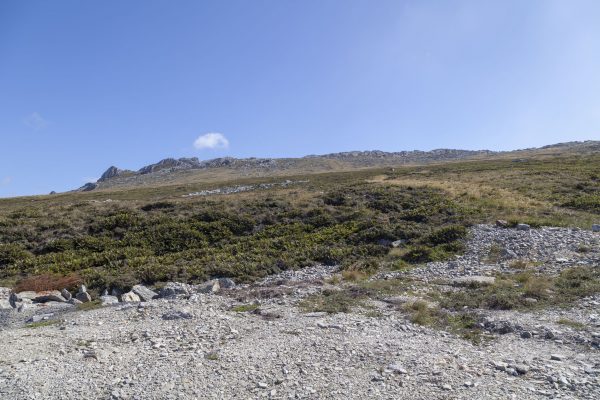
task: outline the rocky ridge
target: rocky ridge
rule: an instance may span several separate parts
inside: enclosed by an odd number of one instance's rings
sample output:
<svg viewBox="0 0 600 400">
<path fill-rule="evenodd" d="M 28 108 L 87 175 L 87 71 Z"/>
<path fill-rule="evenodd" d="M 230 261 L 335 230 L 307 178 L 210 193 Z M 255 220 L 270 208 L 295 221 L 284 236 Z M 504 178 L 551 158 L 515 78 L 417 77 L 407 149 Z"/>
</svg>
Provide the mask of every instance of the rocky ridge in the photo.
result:
<svg viewBox="0 0 600 400">
<path fill-rule="evenodd" d="M 306 156 L 301 158 L 248 158 L 242 159 L 226 157 L 200 161 L 197 157 L 185 158 L 166 158 L 156 163 L 145 166 L 136 171 L 122 170 L 114 166 L 109 167 L 102 175 L 98 181 L 88 183 L 77 190 L 86 191 L 117 186 L 126 186 L 160 182 L 175 175 L 191 171 L 225 169 L 241 176 L 263 176 L 286 171 L 302 171 L 319 172 L 376 167 L 398 166 L 412 164 L 424 164 L 484 158 L 496 156 L 512 155 L 519 157 L 550 151 L 561 152 L 575 151 L 581 154 L 600 151 L 600 141 L 562 143 L 536 148 L 511 151 L 440 149 L 425 151 L 416 150 L 410 151 L 386 152 L 377 150 L 369 151 L 355 151 Z M 522 161 L 526 159 L 519 158 L 514 161 Z"/>
</svg>

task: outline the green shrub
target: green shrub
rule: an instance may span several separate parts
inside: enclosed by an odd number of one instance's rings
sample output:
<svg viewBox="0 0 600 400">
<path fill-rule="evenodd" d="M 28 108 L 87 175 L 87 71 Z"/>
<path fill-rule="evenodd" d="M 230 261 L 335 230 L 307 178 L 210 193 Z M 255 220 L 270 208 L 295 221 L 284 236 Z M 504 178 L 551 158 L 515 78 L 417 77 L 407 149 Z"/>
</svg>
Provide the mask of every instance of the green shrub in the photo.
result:
<svg viewBox="0 0 600 400">
<path fill-rule="evenodd" d="M 9 243 L 7 244 L 0 244 L 0 267 L 16 263 L 30 258 L 33 255 L 25 249 L 22 245 L 13 243 Z"/>
<path fill-rule="evenodd" d="M 467 229 L 461 225 L 453 225 L 445 227 L 436 230 L 427 236 L 426 241 L 433 245 L 437 245 L 450 243 L 465 238 L 467 233 Z"/>
</svg>

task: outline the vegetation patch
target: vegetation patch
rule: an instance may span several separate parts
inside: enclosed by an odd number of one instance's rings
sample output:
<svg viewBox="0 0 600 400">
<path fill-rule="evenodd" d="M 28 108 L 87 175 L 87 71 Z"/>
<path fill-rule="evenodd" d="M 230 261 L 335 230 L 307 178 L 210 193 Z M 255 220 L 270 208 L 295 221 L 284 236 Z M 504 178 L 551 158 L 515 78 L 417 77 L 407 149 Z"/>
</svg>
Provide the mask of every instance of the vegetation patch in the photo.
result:
<svg viewBox="0 0 600 400">
<path fill-rule="evenodd" d="M 346 289 L 342 290 L 325 290 L 321 293 L 310 296 L 303 300 L 300 304 L 300 308 L 305 312 L 313 312 L 340 313 L 340 312 L 347 313 L 358 307 L 362 306 L 363 302 L 367 297 L 365 293 L 354 289 Z"/>
<path fill-rule="evenodd" d="M 562 318 L 557 321 L 558 324 L 564 325 L 576 330 L 581 330 L 585 329 L 586 325 L 582 323 L 565 318 Z"/>
<path fill-rule="evenodd" d="M 259 304 L 253 303 L 249 304 L 245 304 L 232 307 L 231 311 L 242 313 L 243 312 L 250 312 L 255 310 L 259 308 Z"/>
<path fill-rule="evenodd" d="M 42 321 L 34 322 L 24 325 L 23 328 L 31 328 L 33 329 L 48 326 L 52 326 L 59 323 L 61 321 L 57 320 L 44 320 Z"/>
<path fill-rule="evenodd" d="M 152 284 L 167 281 L 199 282 L 214 277 L 231 277 L 242 282 L 249 282 L 277 272 L 318 264 L 343 266 L 346 280 L 360 280 L 384 266 L 440 260 L 462 251 L 462 243 L 472 216 L 467 209 L 449 200 L 442 191 L 363 182 L 361 173 L 323 176 L 292 196 L 288 190 L 280 188 L 253 193 L 209 198 L 195 198 L 157 201 L 144 204 L 129 201 L 116 204 L 88 203 L 63 204 L 50 207 L 27 206 L 8 213 L 5 218 L 12 223 L 0 232 L 0 256 L 0 279 L 23 277 L 21 287 L 43 284 L 51 288 L 59 287 L 58 276 L 78 277 L 92 289 L 98 291 L 111 287 L 127 290 L 136 283 Z M 410 250 L 401 258 L 392 254 L 391 241 L 402 240 Z"/>
<path fill-rule="evenodd" d="M 557 276 L 549 277 L 526 272 L 512 275 L 508 274 L 497 276 L 494 284 L 483 287 L 468 287 L 460 291 L 444 293 L 441 304 L 445 308 L 453 310 L 460 310 L 466 308 L 500 309 L 504 310 L 513 309 L 530 309 L 542 307 L 567 305 L 577 300 L 600 292 L 600 272 L 597 268 L 589 267 L 574 267 L 563 271 Z"/>
<path fill-rule="evenodd" d="M 88 311 L 100 308 L 102 307 L 101 301 L 99 300 L 95 300 L 83 303 L 77 305 L 77 309 L 80 311 Z"/>
</svg>

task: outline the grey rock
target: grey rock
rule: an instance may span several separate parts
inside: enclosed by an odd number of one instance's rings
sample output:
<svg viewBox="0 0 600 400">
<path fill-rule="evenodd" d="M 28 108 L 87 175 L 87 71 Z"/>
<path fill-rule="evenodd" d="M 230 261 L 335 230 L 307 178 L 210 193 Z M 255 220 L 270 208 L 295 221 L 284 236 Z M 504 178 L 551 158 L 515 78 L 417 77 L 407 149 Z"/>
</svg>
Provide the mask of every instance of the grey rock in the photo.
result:
<svg viewBox="0 0 600 400">
<path fill-rule="evenodd" d="M 198 286 L 197 291 L 200 293 L 204 293 L 208 294 L 213 293 L 218 293 L 220 290 L 220 284 L 218 279 L 214 279 L 214 280 L 209 281 L 202 284 Z"/>
<path fill-rule="evenodd" d="M 101 303 L 104 306 L 115 304 L 118 304 L 119 302 L 118 298 L 115 296 L 108 295 L 104 295 L 100 297 Z"/>
<path fill-rule="evenodd" d="M 592 231 L 595 232 L 600 232 L 600 224 L 593 224 L 592 227 Z"/>
<path fill-rule="evenodd" d="M 189 285 L 184 283 L 172 282 L 168 282 L 164 287 L 159 290 L 159 298 L 175 298 L 179 296 L 187 296 L 190 294 L 190 290 Z"/>
<path fill-rule="evenodd" d="M 221 289 L 230 289 L 236 287 L 236 283 L 231 279 L 229 278 L 218 278 L 219 284 Z"/>
<path fill-rule="evenodd" d="M 22 301 L 21 298 L 14 292 L 10 294 L 8 301 L 9 301 L 9 305 L 14 308 L 17 308 L 19 304 Z"/>
<path fill-rule="evenodd" d="M 61 290 L 61 294 L 63 298 L 67 301 L 68 301 L 72 298 L 72 294 L 65 288 Z"/>
<path fill-rule="evenodd" d="M 149 301 L 158 297 L 158 294 L 150 289 L 142 285 L 137 285 L 133 286 L 132 291 L 140 297 L 141 301 Z"/>
<path fill-rule="evenodd" d="M 124 302 L 130 303 L 133 302 L 139 302 L 141 301 L 140 297 L 136 294 L 134 292 L 130 291 L 121 295 L 121 301 Z"/>
<path fill-rule="evenodd" d="M 59 302 L 66 302 L 67 300 L 62 296 L 60 291 L 56 290 L 50 290 L 52 291 L 48 291 L 38 292 L 36 296 L 31 300 L 35 303 L 44 303 L 52 301 Z"/>
<path fill-rule="evenodd" d="M 495 369 L 499 370 L 504 371 L 508 368 L 508 363 L 501 361 L 493 361 L 492 363 Z"/>
<path fill-rule="evenodd" d="M 560 361 L 562 361 L 564 358 L 564 356 L 559 354 L 551 354 L 551 360 Z"/>
<path fill-rule="evenodd" d="M 24 291 L 18 293 L 17 296 L 20 300 L 18 301 L 23 301 L 28 300 L 32 301 L 38 294 L 34 291 Z"/>
<path fill-rule="evenodd" d="M 7 309 L 12 309 L 16 307 L 12 307 L 12 306 L 8 299 L 0 299 L 0 310 Z"/>
<path fill-rule="evenodd" d="M 497 227 L 505 228 L 509 226 L 509 223 L 507 221 L 503 220 L 497 220 L 495 223 Z"/>
<path fill-rule="evenodd" d="M 50 319 L 50 318 L 54 316 L 54 314 L 52 313 L 47 313 L 45 314 L 40 314 L 32 316 L 27 322 L 31 323 L 35 323 Z"/>
<path fill-rule="evenodd" d="M 520 223 L 516 225 L 516 229 L 520 231 L 527 231 L 531 229 L 530 225 L 522 223 Z"/>
<path fill-rule="evenodd" d="M 76 299 L 83 303 L 88 302 L 90 302 L 92 299 L 89 293 L 85 292 L 78 292 L 75 297 Z"/>
<path fill-rule="evenodd" d="M 125 172 L 129 172 L 130 171 L 122 170 L 114 166 L 111 166 L 104 172 L 98 180 L 98 182 L 103 182 L 115 177 L 117 177 Z"/>
<path fill-rule="evenodd" d="M 513 250 L 507 249 L 503 249 L 501 252 L 501 256 L 505 259 L 513 259 L 518 258 L 518 256 Z"/>
<path fill-rule="evenodd" d="M 400 247 L 406 243 L 406 241 L 402 239 L 398 240 L 391 242 L 391 246 L 395 248 L 396 248 Z"/>
<path fill-rule="evenodd" d="M 84 192 L 91 191 L 95 190 L 98 186 L 98 184 L 97 183 L 89 182 L 79 188 L 78 190 Z"/>
<path fill-rule="evenodd" d="M 67 302 L 70 304 L 75 305 L 79 305 L 84 303 L 76 298 L 72 298 Z"/>
<path fill-rule="evenodd" d="M 523 331 L 520 336 L 524 339 L 528 339 L 533 337 L 532 333 L 528 331 Z"/>
<path fill-rule="evenodd" d="M 517 364 L 514 369 L 520 374 L 526 374 L 530 370 L 529 366 L 522 364 Z"/>
<path fill-rule="evenodd" d="M 388 365 L 387 369 L 397 374 L 408 374 L 408 371 L 399 364 L 397 363 L 393 363 L 389 365 Z"/>
</svg>

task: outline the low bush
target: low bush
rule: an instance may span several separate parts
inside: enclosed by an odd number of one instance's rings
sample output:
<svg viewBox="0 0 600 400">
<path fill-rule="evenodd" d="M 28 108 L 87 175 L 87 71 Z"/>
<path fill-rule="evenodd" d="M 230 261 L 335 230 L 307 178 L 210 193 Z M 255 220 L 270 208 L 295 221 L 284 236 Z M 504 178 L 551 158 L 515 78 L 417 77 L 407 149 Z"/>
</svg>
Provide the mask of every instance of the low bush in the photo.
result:
<svg viewBox="0 0 600 400">
<path fill-rule="evenodd" d="M 54 290 L 61 290 L 65 288 L 69 290 L 74 290 L 83 282 L 81 277 L 77 274 L 72 274 L 65 276 L 50 274 L 44 274 L 42 275 L 35 275 L 24 278 L 18 281 L 13 289 L 15 292 L 32 291 L 36 292 Z"/>
</svg>

